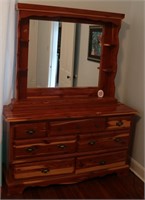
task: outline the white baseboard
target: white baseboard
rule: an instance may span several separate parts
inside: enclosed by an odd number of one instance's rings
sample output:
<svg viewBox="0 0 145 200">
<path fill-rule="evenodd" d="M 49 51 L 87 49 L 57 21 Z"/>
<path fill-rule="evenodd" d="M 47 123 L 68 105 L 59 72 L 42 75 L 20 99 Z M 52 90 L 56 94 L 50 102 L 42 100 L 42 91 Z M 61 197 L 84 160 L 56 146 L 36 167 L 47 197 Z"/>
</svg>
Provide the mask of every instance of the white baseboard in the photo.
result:
<svg viewBox="0 0 145 200">
<path fill-rule="evenodd" d="M 130 170 L 138 177 L 145 183 L 145 168 L 141 165 L 135 160 L 132 158 L 131 159 Z"/>
</svg>

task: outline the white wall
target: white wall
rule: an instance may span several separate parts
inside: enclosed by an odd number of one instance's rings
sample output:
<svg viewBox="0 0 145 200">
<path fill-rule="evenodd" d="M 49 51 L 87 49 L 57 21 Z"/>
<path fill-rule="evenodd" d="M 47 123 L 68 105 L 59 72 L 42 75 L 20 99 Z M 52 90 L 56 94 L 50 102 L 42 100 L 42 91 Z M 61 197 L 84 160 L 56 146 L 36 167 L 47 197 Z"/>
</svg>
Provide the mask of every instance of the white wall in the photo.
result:
<svg viewBox="0 0 145 200">
<path fill-rule="evenodd" d="M 1 155 L 2 149 L 2 133 L 3 131 L 2 120 L 3 104 L 7 104 L 11 101 L 10 100 L 13 95 L 14 82 L 13 71 L 15 63 L 14 55 L 15 51 L 15 0 L 10 0 L 12 1 L 6 0 L 1 0 L 0 3 L 0 40 L 1 38 L 0 45 L 0 197 L 1 199 L 1 194 L 2 172 L 1 168 L 2 162 L 2 153 Z"/>
<path fill-rule="evenodd" d="M 122 97 L 123 97 L 123 101 L 130 106 L 134 107 L 139 113 L 140 119 L 137 124 L 135 138 L 133 147 L 133 158 L 139 162 L 140 164 L 144 165 L 143 160 L 144 162 L 144 18 L 144 7 L 143 2 L 140 2 L 136 1 L 131 5 L 130 18 L 129 34 L 128 49 L 127 65 L 126 74 L 124 81 L 124 89 Z"/>
<path fill-rule="evenodd" d="M 127 104 L 138 110 L 141 118 L 137 125 L 135 140 L 133 148 L 133 153 L 132 157 L 139 163 L 144 167 L 144 158 L 143 154 L 144 150 L 144 143 L 143 145 L 144 137 L 144 122 L 143 118 L 144 108 L 143 91 L 144 93 L 143 82 L 143 72 L 144 68 L 143 61 L 144 56 L 143 53 L 144 52 L 143 45 L 144 37 L 143 33 L 144 7 L 144 1 L 124 1 L 120 0 L 112 1 L 108 0 L 104 1 L 104 0 L 100 1 L 94 0 L 63 0 L 59 1 L 53 0 L 54 1 L 46 0 L 41 0 L 41 4 L 61 6 L 71 7 L 78 8 L 84 8 L 88 9 L 104 11 L 117 12 L 124 13 L 125 17 L 120 34 L 120 48 L 118 58 L 118 72 L 116 78 L 116 95 L 118 99 Z M 40 0 L 19 0 L 19 2 L 23 2 L 36 3 L 40 4 Z"/>
</svg>

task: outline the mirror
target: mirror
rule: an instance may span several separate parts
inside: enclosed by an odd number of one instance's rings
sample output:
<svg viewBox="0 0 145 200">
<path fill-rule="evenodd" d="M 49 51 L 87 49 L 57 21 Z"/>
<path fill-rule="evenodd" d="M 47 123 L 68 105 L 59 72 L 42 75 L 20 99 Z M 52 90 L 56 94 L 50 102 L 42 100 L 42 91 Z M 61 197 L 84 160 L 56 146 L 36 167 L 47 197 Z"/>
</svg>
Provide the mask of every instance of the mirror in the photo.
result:
<svg viewBox="0 0 145 200">
<path fill-rule="evenodd" d="M 96 47 L 100 37 L 102 35 L 103 27 L 92 24 L 75 23 L 65 22 L 52 21 L 40 20 L 32 20 L 31 18 L 29 25 L 29 40 L 28 63 L 28 77 L 27 88 L 36 88 L 59 87 L 83 87 L 98 86 L 99 70 L 100 62 L 96 62 L 92 59 L 93 60 L 88 59 L 89 44 L 90 40 L 90 28 L 93 27 L 94 29 L 92 29 L 94 32 L 91 32 L 93 34 L 94 46 Z M 101 31 L 98 36 L 96 32 L 95 27 L 99 27 Z M 92 56 L 94 53 L 94 48 L 92 51 Z"/>
<path fill-rule="evenodd" d="M 105 98 L 114 98 L 115 92 L 115 78 L 117 70 L 117 55 L 119 47 L 119 31 L 121 27 L 121 22 L 124 17 L 124 14 L 89 10 L 41 5 L 17 3 L 17 7 L 18 15 L 19 15 L 18 22 L 18 44 L 17 63 L 16 98 L 17 100 L 21 100 L 29 98 L 43 98 L 66 96 L 72 97 L 83 96 L 81 97 L 90 96 L 98 97 L 97 92 L 102 89 Z M 53 71 L 50 63 L 50 59 L 53 63 L 53 58 L 49 56 L 50 52 L 50 48 L 55 51 L 55 56 L 58 49 L 57 49 L 59 38 L 56 39 L 54 44 L 52 46 L 52 39 L 41 37 L 42 43 L 38 39 L 36 28 L 38 24 L 42 27 L 46 29 L 46 32 L 40 30 L 40 32 L 46 33 L 53 29 L 48 30 L 48 26 L 44 24 L 49 22 L 53 23 L 53 27 L 60 27 L 66 23 L 70 30 L 65 32 L 65 36 L 60 43 L 60 49 L 63 47 L 65 43 L 69 44 L 70 40 L 66 42 L 69 37 L 71 38 L 72 44 L 64 48 L 64 53 L 59 55 L 60 59 L 55 60 L 56 67 L 59 60 L 59 71 L 57 66 Z M 88 26 L 103 26 L 103 30 L 101 44 L 101 48 L 100 47 L 100 40 L 93 40 L 95 34 L 89 27 L 89 37 L 88 34 Z M 55 81 L 52 82 L 52 78 L 49 79 L 50 72 L 48 71 L 54 72 Z M 96 51 L 94 45 L 97 42 L 99 52 L 101 50 L 100 57 Z M 35 33 L 31 34 L 32 29 L 31 28 L 35 23 Z M 67 70 L 71 63 L 72 67 L 70 72 Z M 82 32 L 85 39 L 77 34 Z M 84 46 L 81 51 L 78 51 L 79 47 L 81 50 L 81 42 Z M 43 63 L 46 63 L 47 68 L 42 68 Z M 43 79 L 39 82 L 39 77 L 43 77 Z M 71 55 L 66 56 L 70 51 L 71 51 Z M 70 46 L 74 46 L 76 48 L 70 48 Z M 90 72 L 93 68 L 94 72 Z M 57 33 L 60 31 L 57 28 Z M 47 45 L 44 48 L 43 44 Z M 55 38 L 54 34 L 52 38 Z M 48 57 L 50 58 L 48 63 Z M 95 62 L 99 60 L 99 63 Z M 64 73 L 60 73 L 61 70 Z M 92 66 L 94 63 L 95 67 Z M 38 43 L 40 44 L 38 48 Z M 46 49 L 46 53 L 44 49 Z M 43 84 L 43 80 L 45 80 Z M 86 71 L 85 69 L 86 64 Z"/>
</svg>

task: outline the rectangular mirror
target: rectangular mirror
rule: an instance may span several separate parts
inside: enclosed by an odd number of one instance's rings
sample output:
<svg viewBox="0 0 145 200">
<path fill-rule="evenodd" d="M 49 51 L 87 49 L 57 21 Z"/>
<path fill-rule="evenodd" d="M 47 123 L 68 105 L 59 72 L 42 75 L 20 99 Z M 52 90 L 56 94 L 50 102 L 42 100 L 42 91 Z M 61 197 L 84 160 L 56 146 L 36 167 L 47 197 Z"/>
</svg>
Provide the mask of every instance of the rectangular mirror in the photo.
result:
<svg viewBox="0 0 145 200">
<path fill-rule="evenodd" d="M 29 25 L 29 37 L 28 60 L 28 71 L 27 88 L 36 88 L 59 87 L 83 87 L 98 86 L 99 71 L 100 63 L 95 60 L 88 59 L 88 51 L 92 48 L 92 57 L 94 56 L 93 52 L 95 47 L 99 44 L 99 37 L 102 36 L 103 26 L 99 26 L 92 24 L 73 23 L 67 22 L 49 21 L 43 20 L 39 20 L 31 19 Z M 90 27 L 99 27 L 102 32 L 100 30 L 99 35 L 96 35 L 96 32 L 92 32 L 93 36 L 90 42 Z M 94 45 L 91 47 L 90 44 Z"/>
</svg>

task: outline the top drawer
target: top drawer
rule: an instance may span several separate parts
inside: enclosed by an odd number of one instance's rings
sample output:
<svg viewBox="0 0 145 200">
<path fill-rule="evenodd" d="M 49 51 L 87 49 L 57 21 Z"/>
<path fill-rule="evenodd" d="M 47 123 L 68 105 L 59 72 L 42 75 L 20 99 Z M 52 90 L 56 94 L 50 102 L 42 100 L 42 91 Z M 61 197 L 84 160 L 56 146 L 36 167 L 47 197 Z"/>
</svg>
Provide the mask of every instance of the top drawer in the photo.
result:
<svg viewBox="0 0 145 200">
<path fill-rule="evenodd" d="M 123 116 L 119 117 L 117 116 L 115 117 L 109 117 L 107 120 L 107 129 L 115 129 L 130 128 L 131 126 L 131 117 L 129 116 Z"/>
<path fill-rule="evenodd" d="M 18 124 L 13 126 L 14 132 L 14 138 L 17 139 L 24 139 L 41 138 L 47 136 L 47 124 L 44 122 L 40 122 L 36 123 L 28 123 Z"/>
<path fill-rule="evenodd" d="M 99 130 L 99 131 L 104 129 L 106 125 L 106 121 L 105 118 L 92 118 L 94 119 L 89 119 L 73 120 L 52 122 L 50 124 L 50 135 L 62 135 L 82 133 L 87 133 L 94 132 Z"/>
</svg>

